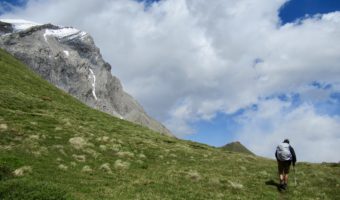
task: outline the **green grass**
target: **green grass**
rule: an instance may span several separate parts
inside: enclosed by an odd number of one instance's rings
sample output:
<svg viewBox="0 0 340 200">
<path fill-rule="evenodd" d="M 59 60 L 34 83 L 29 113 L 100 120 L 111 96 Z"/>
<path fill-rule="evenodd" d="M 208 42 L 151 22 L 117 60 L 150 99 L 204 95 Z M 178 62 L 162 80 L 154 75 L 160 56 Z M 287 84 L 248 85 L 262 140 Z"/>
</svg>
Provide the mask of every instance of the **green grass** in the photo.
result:
<svg viewBox="0 0 340 200">
<path fill-rule="evenodd" d="M 338 164 L 320 164 L 298 163 L 296 176 L 298 185 L 294 186 L 292 173 L 288 192 L 279 193 L 276 188 L 277 179 L 276 161 L 245 154 L 227 151 L 202 144 L 181 140 L 162 135 L 140 126 L 111 116 L 88 107 L 40 78 L 7 53 L 0 50 L 0 199 L 196 199 L 340 199 L 340 168 Z M 71 138 L 82 139 L 78 145 L 73 145 L 69 142 Z M 22 176 L 15 176 L 19 169 L 26 166 Z"/>
</svg>

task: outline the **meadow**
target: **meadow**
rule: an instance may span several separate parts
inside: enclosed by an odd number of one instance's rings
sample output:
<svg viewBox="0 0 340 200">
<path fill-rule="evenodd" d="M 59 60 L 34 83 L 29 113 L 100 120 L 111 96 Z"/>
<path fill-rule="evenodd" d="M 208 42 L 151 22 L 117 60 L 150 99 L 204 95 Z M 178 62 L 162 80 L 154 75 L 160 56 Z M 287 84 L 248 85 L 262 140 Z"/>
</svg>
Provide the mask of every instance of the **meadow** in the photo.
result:
<svg viewBox="0 0 340 200">
<path fill-rule="evenodd" d="M 276 161 L 258 156 L 230 151 L 194 142 L 182 140 L 157 133 L 143 127 L 90 108 L 42 79 L 13 57 L 0 49 L 0 199 L 6 200 L 13 199 L 29 200 L 92 199 L 215 199 L 327 199 L 333 200 L 340 199 L 340 163 L 313 164 L 309 163 L 297 163 L 296 173 L 292 170 L 288 191 L 278 193 L 277 186 L 278 182 Z"/>
</svg>

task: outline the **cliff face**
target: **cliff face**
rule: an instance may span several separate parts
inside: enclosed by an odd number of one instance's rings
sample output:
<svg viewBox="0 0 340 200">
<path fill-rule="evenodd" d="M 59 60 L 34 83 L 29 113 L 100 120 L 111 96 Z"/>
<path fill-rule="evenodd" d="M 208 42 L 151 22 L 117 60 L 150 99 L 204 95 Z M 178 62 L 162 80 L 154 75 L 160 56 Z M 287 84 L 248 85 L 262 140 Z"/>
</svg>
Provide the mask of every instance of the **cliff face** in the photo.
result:
<svg viewBox="0 0 340 200">
<path fill-rule="evenodd" d="M 170 131 L 160 123 L 148 116 L 144 110 L 137 101 L 124 91 L 119 79 L 111 74 L 111 66 L 106 62 L 103 59 L 91 36 L 85 32 L 69 27 L 61 27 L 50 24 L 40 25 L 23 21 L 12 21 L 0 20 L 0 47 L 9 52 L 28 66 L 42 77 L 61 89 L 83 102 L 89 106 L 123 119 L 148 127 L 153 130 L 161 133 L 171 135 Z"/>
</svg>

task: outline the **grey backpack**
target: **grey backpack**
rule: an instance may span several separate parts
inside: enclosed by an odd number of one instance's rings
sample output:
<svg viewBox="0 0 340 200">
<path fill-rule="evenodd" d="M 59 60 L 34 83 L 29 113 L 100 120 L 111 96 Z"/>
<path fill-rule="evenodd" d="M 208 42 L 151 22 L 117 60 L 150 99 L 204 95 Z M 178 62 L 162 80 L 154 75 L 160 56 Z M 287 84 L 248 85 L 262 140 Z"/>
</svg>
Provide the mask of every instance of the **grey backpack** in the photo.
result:
<svg viewBox="0 0 340 200">
<path fill-rule="evenodd" d="M 293 160 L 292 159 L 292 155 L 289 148 L 291 146 L 287 143 L 282 143 L 278 145 L 276 150 L 277 154 L 277 156 L 278 160 L 283 161 Z"/>
</svg>

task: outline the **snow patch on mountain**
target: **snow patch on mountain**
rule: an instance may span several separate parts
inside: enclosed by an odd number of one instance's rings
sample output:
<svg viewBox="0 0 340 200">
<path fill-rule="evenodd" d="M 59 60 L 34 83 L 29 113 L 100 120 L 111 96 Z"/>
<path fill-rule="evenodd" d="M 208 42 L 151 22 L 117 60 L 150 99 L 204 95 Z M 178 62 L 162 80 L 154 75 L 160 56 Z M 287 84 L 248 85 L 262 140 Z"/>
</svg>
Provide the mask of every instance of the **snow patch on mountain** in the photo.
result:
<svg viewBox="0 0 340 200">
<path fill-rule="evenodd" d="M 43 25 L 35 22 L 34 22 L 26 20 L 20 19 L 0 19 L 0 21 L 12 24 L 13 27 L 16 32 L 20 31 L 25 30 L 34 26 L 38 26 Z"/>
<path fill-rule="evenodd" d="M 58 29 L 46 29 L 44 34 L 43 35 L 46 42 L 48 41 L 48 36 L 50 36 L 55 37 L 59 39 L 66 38 L 71 40 L 75 38 L 78 38 L 83 39 L 87 34 L 86 32 L 70 27 L 57 26 L 60 28 Z M 14 32 L 19 32 L 25 30 L 26 30 L 35 26 L 41 26 L 42 24 L 26 20 L 20 19 L 0 19 L 0 21 L 11 24 L 14 30 Z"/>
<path fill-rule="evenodd" d="M 68 37 L 68 39 L 73 39 L 77 37 L 80 37 L 82 39 L 87 33 L 71 27 L 65 27 L 63 28 L 62 28 L 54 30 L 50 29 L 46 29 L 44 35 L 43 35 L 46 42 L 47 42 L 47 36 L 51 36 L 55 37 L 59 39 Z"/>
<path fill-rule="evenodd" d="M 63 51 L 64 53 L 68 58 L 69 54 L 69 51 L 65 50 Z"/>
<path fill-rule="evenodd" d="M 94 73 L 92 69 L 89 69 L 91 74 L 92 75 L 88 78 L 92 79 L 92 84 L 93 90 L 92 88 L 92 93 L 96 101 L 97 99 L 97 97 L 95 91 L 96 78 Z"/>
</svg>

